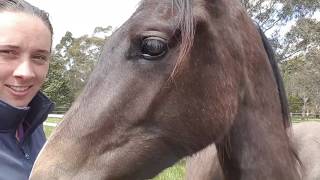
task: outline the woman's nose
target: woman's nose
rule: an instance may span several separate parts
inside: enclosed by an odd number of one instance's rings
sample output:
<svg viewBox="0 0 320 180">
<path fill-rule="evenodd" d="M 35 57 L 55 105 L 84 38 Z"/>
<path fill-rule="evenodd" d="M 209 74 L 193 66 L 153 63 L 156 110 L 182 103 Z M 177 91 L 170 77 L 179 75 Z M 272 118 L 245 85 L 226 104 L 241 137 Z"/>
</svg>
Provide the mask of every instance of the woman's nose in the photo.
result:
<svg viewBox="0 0 320 180">
<path fill-rule="evenodd" d="M 33 78 L 35 77 L 35 73 L 34 68 L 32 65 L 32 64 L 33 63 L 28 60 L 22 60 L 17 66 L 15 70 L 14 71 L 13 76 L 17 78 L 28 79 Z"/>
</svg>

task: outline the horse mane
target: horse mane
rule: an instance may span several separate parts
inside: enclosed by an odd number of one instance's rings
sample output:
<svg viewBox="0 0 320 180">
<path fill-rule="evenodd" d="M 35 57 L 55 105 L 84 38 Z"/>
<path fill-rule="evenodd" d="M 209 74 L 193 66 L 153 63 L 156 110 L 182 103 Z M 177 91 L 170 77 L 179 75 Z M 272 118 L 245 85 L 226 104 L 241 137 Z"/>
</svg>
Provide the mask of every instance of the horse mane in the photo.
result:
<svg viewBox="0 0 320 180">
<path fill-rule="evenodd" d="M 281 107 L 283 123 L 286 132 L 288 128 L 292 127 L 292 123 L 289 115 L 288 102 L 284 85 L 282 77 L 278 66 L 277 63 L 274 51 L 269 41 L 262 30 L 259 25 L 256 24 L 257 29 L 261 37 L 261 39 L 263 43 L 264 48 L 267 54 L 269 62 L 272 68 L 273 74 L 277 84 L 278 91 Z M 297 161 L 298 170 L 299 169 L 303 169 L 303 164 L 300 158 L 299 158 L 297 150 L 294 147 L 291 141 L 290 142 L 290 148 L 291 152 Z M 287 137 L 289 137 L 288 135 L 287 133 Z"/>
<path fill-rule="evenodd" d="M 282 113 L 283 119 L 284 127 L 287 128 L 291 126 L 291 121 L 289 117 L 289 115 L 288 102 L 284 85 L 277 63 L 275 56 L 274 50 L 273 49 L 267 38 L 259 26 L 257 24 L 257 28 L 260 35 L 266 52 L 273 71 L 274 76 L 276 81 L 279 95 L 281 106 Z"/>
</svg>

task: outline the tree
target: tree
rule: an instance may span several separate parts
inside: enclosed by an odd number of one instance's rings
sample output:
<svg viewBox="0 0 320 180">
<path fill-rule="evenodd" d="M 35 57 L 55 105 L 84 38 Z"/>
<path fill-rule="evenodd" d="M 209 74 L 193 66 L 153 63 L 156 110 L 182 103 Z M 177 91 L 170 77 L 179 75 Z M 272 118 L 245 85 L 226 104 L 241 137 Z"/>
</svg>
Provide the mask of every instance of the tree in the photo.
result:
<svg viewBox="0 0 320 180">
<path fill-rule="evenodd" d="M 247 10 L 248 13 L 253 19 L 257 21 L 261 27 L 265 32 L 272 29 L 275 33 L 284 26 L 288 23 L 288 21 L 296 20 L 307 17 L 312 17 L 313 14 L 319 9 L 320 5 L 317 0 L 281 0 L 283 1 L 275 0 L 267 0 L 269 1 L 261 0 L 241 0 L 241 2 Z"/>
<path fill-rule="evenodd" d="M 316 47 L 320 48 L 319 47 L 320 41 L 320 24 L 318 20 L 314 19 L 307 18 L 303 18 L 298 20 L 294 26 L 292 26 L 291 30 L 286 34 L 284 39 L 280 45 L 281 49 L 279 51 L 278 58 L 284 60 L 289 60 L 293 57 L 301 54 L 305 54 Z"/>
<path fill-rule="evenodd" d="M 102 37 L 96 37 L 99 35 L 108 33 L 111 29 L 111 27 L 104 28 L 100 27 L 96 27 L 94 32 L 91 36 L 87 35 L 82 36 L 77 38 L 73 37 L 72 32 L 66 32 L 65 36 L 61 39 L 60 43 L 56 47 L 56 52 L 57 57 L 61 59 L 65 67 L 65 74 L 70 84 L 71 89 L 74 94 L 74 97 L 77 97 L 87 81 L 88 78 L 96 63 L 99 58 L 100 52 L 105 40 L 108 39 L 106 35 Z"/>
<path fill-rule="evenodd" d="M 288 96 L 289 106 L 289 111 L 293 113 L 300 113 L 302 109 L 303 102 L 301 98 L 298 96 L 294 95 L 290 95 Z"/>
<path fill-rule="evenodd" d="M 318 114 L 320 113 L 320 88 L 319 90 L 320 84 L 320 49 L 318 48 L 311 48 L 313 49 L 309 49 L 305 56 L 306 62 L 307 76 L 304 80 L 308 82 L 309 85 L 307 91 L 311 101 L 313 113 L 314 112 Z"/>
<path fill-rule="evenodd" d="M 260 25 L 264 32 L 268 35 L 275 50 L 278 61 L 282 70 L 288 95 L 289 97 L 296 96 L 302 100 L 302 111 L 306 111 L 308 107 L 307 103 L 312 104 L 312 108 L 314 112 L 319 112 L 318 108 L 319 91 L 318 93 L 319 84 L 316 80 L 320 78 L 318 74 L 319 70 L 319 67 L 315 65 L 319 57 L 317 58 L 316 52 L 319 52 L 320 27 L 318 19 L 313 18 L 314 12 L 319 11 L 320 3 L 315 0 L 283 0 L 285 1 L 271 0 L 266 1 L 262 0 L 240 0 L 246 8 L 250 16 Z M 291 27 L 286 24 L 294 24 Z M 293 100 L 293 98 L 289 98 L 289 100 Z"/>
<path fill-rule="evenodd" d="M 49 97 L 51 99 L 59 106 L 69 106 L 78 95 L 85 84 L 98 59 L 99 59 L 100 51 L 103 45 L 105 40 L 107 39 L 107 35 L 112 28 L 110 26 L 106 28 L 100 27 L 96 28 L 91 36 L 85 35 L 77 38 L 73 37 L 72 32 L 67 32 L 61 39 L 60 43 L 56 45 L 55 49 L 53 50 L 53 54 L 48 75 L 48 79 L 44 85 L 43 90 Z"/>
<path fill-rule="evenodd" d="M 303 105 L 302 109 L 302 113 L 305 113 L 307 109 L 307 103 L 311 103 L 309 104 L 313 107 L 309 107 L 309 109 L 316 113 L 320 113 L 320 94 L 319 90 L 320 84 L 320 50 L 317 48 L 313 48 L 308 51 L 305 55 L 301 55 L 289 60 L 282 64 L 284 70 L 283 73 L 287 91 L 289 95 L 296 95 L 302 99 Z"/>
<path fill-rule="evenodd" d="M 69 106 L 74 99 L 73 93 L 72 93 L 69 80 L 66 78 L 65 74 L 65 70 L 64 63 L 55 55 L 53 55 L 52 60 L 51 58 L 50 64 L 47 81 L 43 84 L 42 91 L 54 102 L 55 102 L 57 107 L 62 106 L 64 106 L 69 107 Z"/>
<path fill-rule="evenodd" d="M 316 0 L 268 0 L 269 1 L 261 0 L 241 0 L 242 3 L 251 17 L 256 21 L 264 32 L 268 35 L 273 47 L 275 48 L 276 53 L 278 62 L 286 60 L 299 52 L 304 50 L 307 46 L 306 42 L 298 45 L 299 40 L 300 41 L 297 29 L 303 29 L 313 30 L 314 33 L 318 30 L 312 28 L 312 23 L 316 23 L 316 21 L 311 19 L 316 11 L 320 9 L 320 3 Z M 288 23 L 296 24 L 294 28 L 288 27 Z M 308 31 L 303 31 L 301 35 L 307 35 L 306 32 Z M 284 37 L 284 33 L 289 30 L 289 32 Z M 314 34 L 311 35 L 315 38 Z"/>
</svg>

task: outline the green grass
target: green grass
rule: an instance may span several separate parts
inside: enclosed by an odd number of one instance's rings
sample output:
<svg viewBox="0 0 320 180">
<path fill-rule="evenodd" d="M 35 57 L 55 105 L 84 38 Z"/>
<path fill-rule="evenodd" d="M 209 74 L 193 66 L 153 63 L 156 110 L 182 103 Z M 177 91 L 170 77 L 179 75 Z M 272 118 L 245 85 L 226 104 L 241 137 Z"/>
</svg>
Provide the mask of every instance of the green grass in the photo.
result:
<svg viewBox="0 0 320 180">
<path fill-rule="evenodd" d="M 171 167 L 168 168 L 163 171 L 157 176 L 154 178 L 152 179 L 155 180 L 182 180 L 184 179 L 185 169 L 185 160 L 181 160 Z"/>
<path fill-rule="evenodd" d="M 313 121 L 320 122 L 320 119 L 316 118 L 306 118 L 302 120 L 301 117 L 292 117 L 291 119 L 293 123 L 298 123 L 306 121 Z"/>
<path fill-rule="evenodd" d="M 47 138 L 49 137 L 52 132 L 54 128 L 55 127 L 44 126 L 44 131 Z"/>
<path fill-rule="evenodd" d="M 54 129 L 54 127 L 49 126 L 45 126 L 44 124 L 44 130 L 47 138 L 48 138 Z M 63 119 L 59 118 L 47 118 L 46 122 L 54 123 L 58 123 Z"/>
<path fill-rule="evenodd" d="M 59 118 L 47 118 L 46 122 L 57 123 L 58 123 L 63 119 Z"/>
</svg>

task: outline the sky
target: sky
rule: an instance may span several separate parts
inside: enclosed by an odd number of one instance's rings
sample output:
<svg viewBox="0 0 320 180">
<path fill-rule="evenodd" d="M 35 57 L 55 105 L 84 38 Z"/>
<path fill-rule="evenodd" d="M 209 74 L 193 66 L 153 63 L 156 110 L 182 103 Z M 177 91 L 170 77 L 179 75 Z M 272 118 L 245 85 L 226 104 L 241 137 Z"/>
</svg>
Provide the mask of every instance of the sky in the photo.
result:
<svg viewBox="0 0 320 180">
<path fill-rule="evenodd" d="M 112 26 L 114 29 L 121 26 L 133 13 L 137 7 L 140 0 L 91 0 L 87 1 L 83 0 L 26 0 L 30 3 L 48 12 L 50 16 L 50 20 L 53 26 L 54 32 L 54 44 L 57 44 L 66 31 L 70 31 L 74 37 L 78 37 L 87 34 L 92 34 L 95 27 L 99 26 L 103 27 Z"/>
<path fill-rule="evenodd" d="M 54 40 L 53 45 L 57 44 L 66 31 L 71 31 L 74 37 L 79 37 L 86 34 L 91 35 L 95 27 L 99 26 L 103 27 L 112 26 L 114 30 L 127 20 L 136 9 L 140 0 L 73 0 L 26 0 L 36 6 L 48 12 L 50 16 L 50 19 L 54 29 Z M 293 24 L 288 23 L 287 27 L 284 28 L 283 34 L 288 31 Z M 320 11 L 318 11 L 314 17 L 320 20 Z"/>
</svg>

